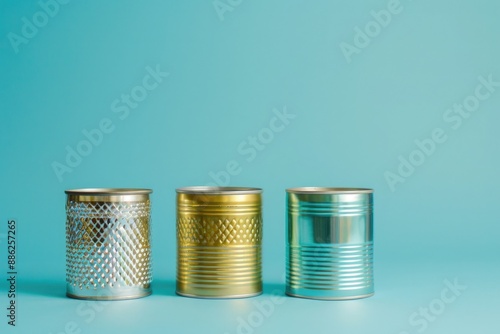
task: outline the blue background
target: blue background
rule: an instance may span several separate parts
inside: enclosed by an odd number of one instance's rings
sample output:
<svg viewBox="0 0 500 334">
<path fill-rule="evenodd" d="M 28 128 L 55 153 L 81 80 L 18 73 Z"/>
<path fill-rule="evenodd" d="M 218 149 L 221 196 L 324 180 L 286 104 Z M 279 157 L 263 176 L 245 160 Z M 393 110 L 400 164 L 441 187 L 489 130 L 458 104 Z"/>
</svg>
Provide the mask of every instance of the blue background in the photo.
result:
<svg viewBox="0 0 500 334">
<path fill-rule="evenodd" d="M 500 82 L 500 2 L 492 0 L 460 2 L 453 1 L 403 0 L 388 24 L 348 61 L 341 50 L 341 42 L 355 45 L 356 27 L 362 29 L 375 18 L 369 12 L 387 9 L 389 1 L 282 1 L 234 0 L 221 19 L 211 1 L 73 1 L 63 5 L 24 43 L 13 47 L 10 32 L 22 37 L 23 17 L 31 22 L 42 7 L 38 2 L 0 1 L 0 122 L 1 126 L 0 233 L 5 233 L 7 220 L 14 217 L 18 223 L 18 326 L 11 329 L 2 313 L 0 328 L 18 332 L 61 333 L 68 323 L 82 333 L 110 332 L 239 333 L 313 332 L 318 333 L 448 333 L 497 332 L 500 326 L 496 320 L 500 293 L 500 226 L 498 217 L 500 89 L 491 93 L 455 130 L 443 117 L 447 110 L 473 94 L 481 76 Z M 376 296 L 361 301 L 323 302 L 284 297 L 250 330 L 238 327 L 258 312 L 258 303 L 270 303 L 273 291 L 282 296 L 285 252 L 284 188 L 308 185 L 370 187 L 375 189 L 375 236 Z M 175 187 L 213 183 L 210 173 L 219 173 L 232 160 L 239 162 L 240 172 L 230 176 L 229 184 L 264 188 L 264 295 L 253 299 L 212 301 L 175 297 Z M 154 295 L 140 300 L 102 303 L 83 302 L 65 298 L 65 189 L 83 187 L 141 187 L 153 189 Z M 67 146 L 74 148 L 85 138 L 81 131 L 95 129 L 103 119 L 111 119 L 114 128 L 79 164 L 59 180 L 52 166 L 55 161 L 65 164 Z M 428 139 L 435 128 L 441 128 L 447 137 L 404 181 L 391 190 L 384 173 L 397 173 L 400 155 L 407 159 L 418 148 L 414 141 Z M 157 67 L 169 73 L 123 121 L 110 105 L 142 83 L 144 76 Z M 424 329 L 409 322 L 409 317 L 439 298 L 446 281 L 456 280 L 468 288 Z M 237 149 L 266 129 L 276 113 L 285 109 L 295 116 L 251 161 Z M 1 278 L 0 310 L 7 306 L 6 281 Z M 0 238 L 2 272 L 6 272 L 5 238 Z"/>
</svg>

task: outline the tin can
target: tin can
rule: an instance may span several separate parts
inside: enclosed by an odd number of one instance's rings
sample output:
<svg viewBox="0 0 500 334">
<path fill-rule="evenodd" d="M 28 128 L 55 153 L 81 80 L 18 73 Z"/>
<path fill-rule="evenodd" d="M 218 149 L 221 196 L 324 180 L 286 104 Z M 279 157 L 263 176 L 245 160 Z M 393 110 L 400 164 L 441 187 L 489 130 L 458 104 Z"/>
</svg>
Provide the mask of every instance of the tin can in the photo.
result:
<svg viewBox="0 0 500 334">
<path fill-rule="evenodd" d="M 150 202 L 149 195 L 152 191 L 148 189 L 78 189 L 65 191 L 67 195 L 66 208 L 67 217 L 66 224 L 66 270 L 67 296 L 80 299 L 107 300 L 129 299 L 143 297 L 151 294 L 151 287 L 152 275 L 151 269 Z"/>
<path fill-rule="evenodd" d="M 228 187 L 188 187 L 177 189 L 177 276 L 176 291 L 178 295 L 203 298 L 237 298 L 254 296 L 262 293 L 261 262 L 262 225 L 261 196 L 262 190 L 258 188 Z"/>
<path fill-rule="evenodd" d="M 363 298 L 374 294 L 373 264 L 373 190 L 361 188 L 331 188 L 305 187 L 287 189 L 287 267 L 286 290 L 287 295 L 306 298 L 336 300 Z"/>
</svg>

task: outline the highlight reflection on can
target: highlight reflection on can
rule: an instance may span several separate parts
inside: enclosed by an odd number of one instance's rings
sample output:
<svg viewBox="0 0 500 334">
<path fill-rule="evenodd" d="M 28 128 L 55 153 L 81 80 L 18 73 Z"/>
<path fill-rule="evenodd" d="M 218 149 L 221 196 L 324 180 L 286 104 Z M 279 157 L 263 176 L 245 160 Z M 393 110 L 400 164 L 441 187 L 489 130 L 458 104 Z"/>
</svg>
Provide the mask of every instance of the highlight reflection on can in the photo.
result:
<svg viewBox="0 0 500 334">
<path fill-rule="evenodd" d="M 286 293 L 292 296 L 316 299 L 325 299 L 336 300 L 362 298 L 373 295 L 374 291 L 373 268 L 373 190 L 361 188 L 331 188 L 306 187 L 287 189 L 287 274 Z"/>
<path fill-rule="evenodd" d="M 150 213 L 150 189 L 102 189 L 83 189 L 67 190 L 66 210 L 67 214 L 66 227 L 66 271 L 67 295 L 73 298 L 97 300 L 109 300 L 139 298 L 151 294 L 151 280 Z"/>
<path fill-rule="evenodd" d="M 262 293 L 261 260 L 262 226 L 261 199 L 262 190 L 258 188 L 226 187 L 187 187 L 177 189 L 177 277 L 176 292 L 180 295 L 193 297 L 212 298 L 234 298 L 254 296 Z"/>
</svg>

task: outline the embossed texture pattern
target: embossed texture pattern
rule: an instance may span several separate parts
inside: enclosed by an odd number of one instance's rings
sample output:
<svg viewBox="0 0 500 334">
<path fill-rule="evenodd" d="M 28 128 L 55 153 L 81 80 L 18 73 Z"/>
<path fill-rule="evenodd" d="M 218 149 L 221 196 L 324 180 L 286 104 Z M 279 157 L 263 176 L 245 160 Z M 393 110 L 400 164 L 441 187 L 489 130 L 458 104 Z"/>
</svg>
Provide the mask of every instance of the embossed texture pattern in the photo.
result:
<svg viewBox="0 0 500 334">
<path fill-rule="evenodd" d="M 261 275 L 261 251 L 262 223 L 260 215 L 256 215 L 233 218 L 197 215 L 197 216 L 180 214 L 177 224 L 178 252 L 177 289 L 180 294 L 207 297 L 230 297 L 251 295 L 258 293 L 262 290 Z"/>
<path fill-rule="evenodd" d="M 261 222 L 259 217 L 232 218 L 208 219 L 201 216 L 185 216 L 178 219 L 178 237 L 180 242 L 185 245 L 189 244 L 213 246 L 222 245 L 247 245 L 259 244 L 261 241 Z"/>
<path fill-rule="evenodd" d="M 292 291 L 302 289 L 344 291 L 353 291 L 366 289 L 370 289 L 373 284 L 373 242 L 366 242 L 368 243 L 357 245 L 342 245 L 290 246 L 288 253 L 289 261 L 287 261 L 287 279 L 289 283 L 289 290 Z"/>
<path fill-rule="evenodd" d="M 95 289 L 118 289 L 124 287 L 148 287 L 151 280 L 151 271 L 150 260 L 151 256 L 149 223 L 150 217 L 150 200 L 142 202 L 83 202 L 67 201 L 66 239 L 67 249 L 67 284 L 72 287 L 73 291 Z"/>
</svg>

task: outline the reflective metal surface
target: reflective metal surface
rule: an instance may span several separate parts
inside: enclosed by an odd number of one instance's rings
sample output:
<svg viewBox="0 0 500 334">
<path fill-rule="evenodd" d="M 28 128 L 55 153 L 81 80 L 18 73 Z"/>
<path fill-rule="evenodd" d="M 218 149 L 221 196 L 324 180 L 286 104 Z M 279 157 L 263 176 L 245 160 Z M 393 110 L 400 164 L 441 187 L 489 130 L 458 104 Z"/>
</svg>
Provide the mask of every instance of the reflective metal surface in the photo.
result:
<svg viewBox="0 0 500 334">
<path fill-rule="evenodd" d="M 146 189 L 77 189 L 65 191 L 67 195 L 66 210 L 67 214 L 66 229 L 66 269 L 67 295 L 73 298 L 99 300 L 109 300 L 139 298 L 151 294 L 151 285 L 150 206 L 149 194 L 153 191 Z"/>
<path fill-rule="evenodd" d="M 262 293 L 261 260 L 262 225 L 261 200 L 261 189 L 255 188 L 215 187 L 190 187 L 177 189 L 177 287 L 176 291 L 179 295 L 203 298 L 234 298 L 254 296 Z"/>
<path fill-rule="evenodd" d="M 317 299 L 353 299 L 371 296 L 374 292 L 373 269 L 373 190 L 361 188 L 328 188 L 307 187 L 287 189 L 287 280 L 286 293 L 293 296 Z"/>
</svg>

